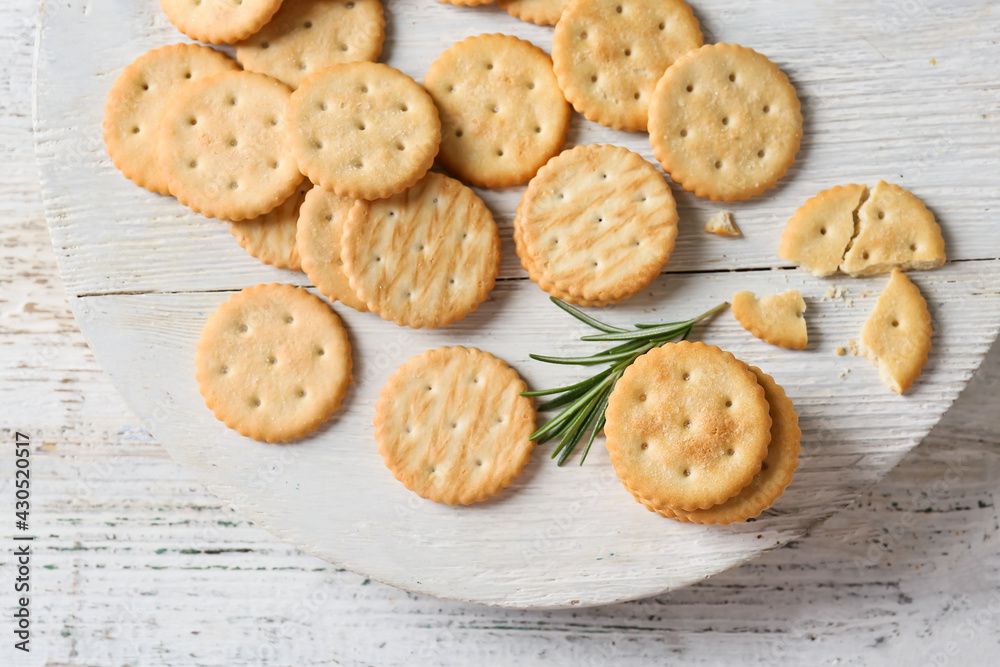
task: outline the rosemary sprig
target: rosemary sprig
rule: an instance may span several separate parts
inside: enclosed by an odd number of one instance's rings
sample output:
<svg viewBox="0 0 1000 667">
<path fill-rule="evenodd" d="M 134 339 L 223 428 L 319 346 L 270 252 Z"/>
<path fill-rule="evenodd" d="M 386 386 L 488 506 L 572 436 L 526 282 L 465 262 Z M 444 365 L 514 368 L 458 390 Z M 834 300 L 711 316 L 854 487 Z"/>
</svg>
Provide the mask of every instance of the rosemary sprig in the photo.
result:
<svg viewBox="0 0 1000 667">
<path fill-rule="evenodd" d="M 676 339 L 687 339 L 696 324 L 730 305 L 725 302 L 690 320 L 663 324 L 636 324 L 634 329 L 626 329 L 606 324 L 554 297 L 549 297 L 552 302 L 567 313 L 602 333 L 581 337 L 583 341 L 612 341 L 621 343 L 595 355 L 584 357 L 555 357 L 531 354 L 531 358 L 545 363 L 587 366 L 610 364 L 608 368 L 585 380 L 571 385 L 544 390 L 527 391 L 520 394 L 527 397 L 556 396 L 539 406 L 538 411 L 545 412 L 561 408 L 560 412 L 532 434 L 529 438 L 539 445 L 558 438 L 558 442 L 551 455 L 561 467 L 589 429 L 590 433 L 580 461 L 582 465 L 596 437 L 605 425 L 605 413 L 609 397 L 615 385 L 625 371 L 638 357 L 654 348 Z"/>
</svg>

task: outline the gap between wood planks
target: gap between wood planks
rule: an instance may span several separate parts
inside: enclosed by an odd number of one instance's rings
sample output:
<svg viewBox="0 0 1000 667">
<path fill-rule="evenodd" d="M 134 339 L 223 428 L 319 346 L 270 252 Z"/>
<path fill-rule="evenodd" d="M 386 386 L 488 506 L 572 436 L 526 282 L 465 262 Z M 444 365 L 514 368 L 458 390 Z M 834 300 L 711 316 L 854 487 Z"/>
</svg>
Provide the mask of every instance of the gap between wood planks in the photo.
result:
<svg viewBox="0 0 1000 667">
<path fill-rule="evenodd" d="M 231 288 L 221 289 L 189 290 L 122 290 L 103 292 L 89 292 L 71 296 L 79 298 L 117 296 L 131 296 L 153 294 L 199 294 L 222 293 L 236 293 L 241 289 Z M 659 275 L 693 275 L 735 273 L 768 272 L 777 271 L 795 271 L 799 267 L 789 266 L 781 267 L 744 267 L 721 270 L 705 269 L 696 269 L 676 271 L 664 271 Z M 972 258 L 949 260 L 950 264 L 982 262 L 998 262 L 1000 258 L 988 257 L 986 258 Z M 497 277 L 495 282 L 517 282 L 530 280 L 526 275 L 516 277 Z M 973 295 L 979 296 L 987 294 L 982 292 L 974 292 Z M 315 288 L 310 284 L 301 286 L 307 288 Z M 829 276 L 830 280 L 838 276 Z"/>
</svg>

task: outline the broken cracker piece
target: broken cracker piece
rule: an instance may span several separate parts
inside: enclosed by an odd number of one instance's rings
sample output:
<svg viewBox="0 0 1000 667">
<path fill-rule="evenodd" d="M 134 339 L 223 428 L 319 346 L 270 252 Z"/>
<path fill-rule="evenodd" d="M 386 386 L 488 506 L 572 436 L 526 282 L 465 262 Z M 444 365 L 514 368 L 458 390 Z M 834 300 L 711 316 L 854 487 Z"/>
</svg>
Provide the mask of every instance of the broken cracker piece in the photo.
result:
<svg viewBox="0 0 1000 667">
<path fill-rule="evenodd" d="M 887 286 L 878 300 L 874 310 L 864 324 L 861 335 L 861 352 L 877 367 L 881 380 L 897 394 L 903 394 L 920 374 L 930 352 L 932 331 L 930 313 L 918 287 L 900 269 L 894 269 Z"/>
<path fill-rule="evenodd" d="M 704 227 L 704 231 L 722 236 L 727 236 L 738 237 L 743 235 L 733 219 L 731 211 L 721 211 L 710 218 L 706 223 Z"/>
<path fill-rule="evenodd" d="M 855 230 L 855 215 L 867 195 L 867 186 L 863 184 L 848 184 L 820 192 L 799 208 L 790 220 L 782 236 L 778 256 L 795 262 L 812 274 L 821 277 L 836 273 Z"/>
<path fill-rule="evenodd" d="M 868 198 L 858 211 L 857 229 L 839 269 L 855 277 L 889 272 L 895 268 L 903 270 L 921 270 L 935 268 L 943 264 L 946 258 L 944 241 L 935 218 L 920 199 L 900 186 L 879 181 Z"/>
<path fill-rule="evenodd" d="M 753 292 L 745 291 L 735 294 L 732 301 L 733 314 L 743 327 L 756 337 L 770 344 L 789 349 L 805 349 L 808 339 L 804 313 L 806 305 L 799 290 L 791 290 L 784 293 L 763 296 L 758 300 Z"/>
</svg>

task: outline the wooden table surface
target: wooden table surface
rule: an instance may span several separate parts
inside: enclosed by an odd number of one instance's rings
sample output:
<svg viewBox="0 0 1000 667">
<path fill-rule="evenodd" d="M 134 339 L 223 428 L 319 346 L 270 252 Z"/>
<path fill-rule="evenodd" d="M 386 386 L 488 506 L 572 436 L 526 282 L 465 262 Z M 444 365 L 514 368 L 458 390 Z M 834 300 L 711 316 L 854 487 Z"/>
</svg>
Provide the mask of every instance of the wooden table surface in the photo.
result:
<svg viewBox="0 0 1000 667">
<path fill-rule="evenodd" d="M 336 568 L 285 545 L 226 508 L 166 455 L 130 412 L 94 358 L 69 311 L 42 216 L 31 136 L 31 68 L 38 0 L 8 0 L 0 6 L 0 388 L 0 439 L 12 444 L 16 430 L 32 438 L 34 560 L 32 564 L 32 653 L 14 652 L 9 612 L 0 621 L 3 665 L 390 665 L 555 663 L 580 665 L 699 664 L 998 664 L 1000 651 L 1000 522 L 995 504 L 1000 486 L 1000 426 L 996 394 L 1000 384 L 1000 350 L 994 349 L 967 390 L 926 441 L 858 502 L 798 542 L 700 584 L 661 597 L 595 609 L 547 611 L 510 611 L 441 601 L 399 591 Z M 11 516 L 1 532 L 0 599 L 5 610 L 14 608 Z M 13 510 L 13 453 L 10 447 L 0 459 L 0 508 Z"/>
</svg>

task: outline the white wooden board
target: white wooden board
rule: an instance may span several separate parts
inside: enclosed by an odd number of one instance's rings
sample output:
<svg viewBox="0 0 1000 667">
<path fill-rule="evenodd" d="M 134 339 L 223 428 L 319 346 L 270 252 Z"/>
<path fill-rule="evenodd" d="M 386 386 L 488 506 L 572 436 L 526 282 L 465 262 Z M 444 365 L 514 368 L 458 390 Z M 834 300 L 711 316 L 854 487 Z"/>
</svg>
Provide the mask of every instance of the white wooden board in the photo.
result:
<svg viewBox="0 0 1000 667">
<path fill-rule="evenodd" d="M 1000 92 L 992 82 L 998 59 L 992 40 L 1000 24 L 985 2 L 923 2 L 901 10 L 894 3 L 824 2 L 802 7 L 779 1 L 692 3 L 711 41 L 740 42 L 768 54 L 790 74 L 804 102 L 806 133 L 798 162 L 779 187 L 748 203 L 732 205 L 746 239 L 718 239 L 700 232 L 701 222 L 720 208 L 674 189 L 683 216 L 678 248 L 664 274 L 639 299 L 601 314 L 616 323 L 688 317 L 746 288 L 762 292 L 801 288 L 809 303 L 810 348 L 797 354 L 772 348 L 750 337 L 726 314 L 698 333 L 777 377 L 799 408 L 804 433 L 802 465 L 793 485 L 775 508 L 753 523 L 721 529 L 677 524 L 644 512 L 620 486 L 599 443 L 584 467 L 555 468 L 542 448 L 514 487 L 496 500 L 466 509 L 441 507 L 415 497 L 393 481 L 374 448 L 371 423 L 374 400 L 386 377 L 411 354 L 444 344 L 478 345 L 508 360 L 536 388 L 580 374 L 531 362 L 526 353 L 577 353 L 594 349 L 574 339 L 584 330 L 554 308 L 520 270 L 508 239 L 501 282 L 478 312 L 444 331 L 414 332 L 340 307 L 356 349 L 357 376 L 342 413 L 312 438 L 287 446 L 261 445 L 224 430 L 203 405 L 193 378 L 192 348 L 206 316 L 235 289 L 273 279 L 305 284 L 304 277 L 260 266 L 235 245 L 223 224 L 191 215 L 175 202 L 135 188 L 114 170 L 100 140 L 100 118 L 106 92 L 121 69 L 148 48 L 181 40 L 152 0 L 45 3 L 36 70 L 36 143 L 48 220 L 63 276 L 81 326 L 117 385 L 160 442 L 216 494 L 278 536 L 334 563 L 413 591 L 504 606 L 542 607 L 597 604 L 649 595 L 699 580 L 794 538 L 844 505 L 879 478 L 928 432 L 977 367 L 1000 325 L 996 175 L 1000 160 Z M 856 335 L 885 279 L 837 279 L 848 299 L 827 299 L 827 284 L 778 262 L 775 249 L 786 218 L 810 195 L 833 184 L 881 178 L 912 188 L 941 220 L 951 260 L 941 271 L 915 274 L 935 317 L 935 349 L 919 383 L 902 399 L 887 392 L 866 360 L 832 354 Z M 519 34 L 548 50 L 552 30 L 520 23 L 493 7 L 463 9 L 425 1 L 387 3 L 388 39 L 383 60 L 420 79 L 430 62 L 453 41 L 488 30 Z M 652 158 L 645 135 L 612 132 L 576 117 L 569 143 L 607 142 L 623 145 Z M 496 214 L 505 238 L 521 188 L 481 193 Z"/>
</svg>

